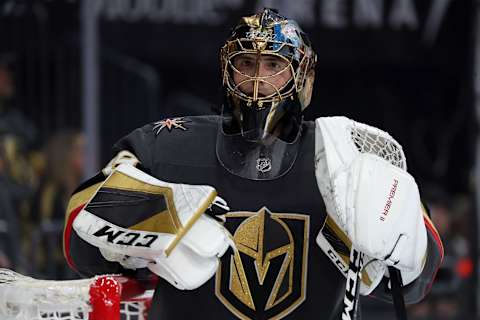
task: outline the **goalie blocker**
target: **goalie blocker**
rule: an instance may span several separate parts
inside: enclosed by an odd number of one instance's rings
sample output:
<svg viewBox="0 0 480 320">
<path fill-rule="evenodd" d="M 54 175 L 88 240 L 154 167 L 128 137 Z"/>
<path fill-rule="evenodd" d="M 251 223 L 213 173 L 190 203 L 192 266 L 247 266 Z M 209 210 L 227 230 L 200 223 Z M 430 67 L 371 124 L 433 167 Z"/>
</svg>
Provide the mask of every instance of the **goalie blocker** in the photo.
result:
<svg viewBox="0 0 480 320">
<path fill-rule="evenodd" d="M 167 183 L 148 175 L 129 164 L 121 164 L 101 183 L 94 184 L 91 188 L 92 194 L 86 202 L 73 209 L 68 220 L 65 236 L 65 245 L 69 245 L 69 238 L 73 232 L 84 241 L 98 248 L 100 253 L 107 261 L 117 262 L 125 268 L 134 270 L 146 268 L 165 279 L 179 289 L 195 289 L 213 276 L 218 266 L 218 257 L 222 256 L 231 242 L 228 234 L 222 226 L 212 218 L 203 213 L 217 202 L 221 207 L 223 200 L 217 197 L 215 189 L 209 186 L 201 186 Z M 67 255 L 70 265 L 74 268 L 74 261 Z M 134 208 L 136 214 L 128 214 Z M 66 255 L 71 250 L 66 249 Z"/>
</svg>

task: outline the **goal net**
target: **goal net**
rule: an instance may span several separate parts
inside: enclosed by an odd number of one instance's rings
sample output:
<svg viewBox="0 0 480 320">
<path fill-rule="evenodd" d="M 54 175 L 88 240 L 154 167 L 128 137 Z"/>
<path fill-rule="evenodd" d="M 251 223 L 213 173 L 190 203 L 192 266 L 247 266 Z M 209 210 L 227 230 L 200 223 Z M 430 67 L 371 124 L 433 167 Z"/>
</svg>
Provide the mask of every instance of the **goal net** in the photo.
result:
<svg viewBox="0 0 480 320">
<path fill-rule="evenodd" d="M 147 290 L 135 280 L 120 276 L 105 275 L 87 279 L 65 281 L 41 280 L 28 277 L 7 269 L 0 269 L 0 319 L 5 320 L 80 320 L 84 319 L 93 320 L 145 320 L 154 290 Z"/>
</svg>

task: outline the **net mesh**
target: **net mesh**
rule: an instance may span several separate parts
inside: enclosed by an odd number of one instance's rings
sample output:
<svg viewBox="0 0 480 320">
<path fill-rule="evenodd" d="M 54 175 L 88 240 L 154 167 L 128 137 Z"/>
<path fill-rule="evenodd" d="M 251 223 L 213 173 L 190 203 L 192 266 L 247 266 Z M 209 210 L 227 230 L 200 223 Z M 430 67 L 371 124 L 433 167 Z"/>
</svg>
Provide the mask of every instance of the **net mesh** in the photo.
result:
<svg viewBox="0 0 480 320">
<path fill-rule="evenodd" d="M 154 291 L 152 290 L 147 290 L 144 294 L 135 298 L 130 301 L 126 301 L 121 303 L 121 320 L 145 320 L 147 317 L 147 313 L 151 303 L 151 299 L 153 295 Z"/>
<path fill-rule="evenodd" d="M 396 166 L 405 170 L 407 169 L 405 156 L 401 145 L 396 141 L 387 133 L 379 129 L 363 124 L 356 122 L 354 122 L 351 128 L 351 137 L 355 145 L 359 152 L 374 154 L 381 157 Z"/>
<path fill-rule="evenodd" d="M 7 269 L 0 269 L 0 319 L 5 320 L 68 320 L 89 319 L 89 313 L 93 311 L 90 302 L 90 288 L 97 278 L 67 281 L 41 280 L 22 275 Z M 143 296 L 127 301 L 122 301 L 120 308 L 120 319 L 125 320 L 139 320 L 146 319 L 146 313 L 153 292 L 148 291 Z"/>
</svg>

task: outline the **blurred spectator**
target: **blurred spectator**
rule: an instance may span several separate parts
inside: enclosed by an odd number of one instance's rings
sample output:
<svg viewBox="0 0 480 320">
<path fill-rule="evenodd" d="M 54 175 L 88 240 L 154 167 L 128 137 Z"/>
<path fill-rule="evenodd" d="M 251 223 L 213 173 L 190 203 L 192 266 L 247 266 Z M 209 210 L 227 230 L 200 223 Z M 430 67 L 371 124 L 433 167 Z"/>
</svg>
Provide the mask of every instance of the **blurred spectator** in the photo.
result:
<svg viewBox="0 0 480 320">
<path fill-rule="evenodd" d="M 84 166 L 84 138 L 82 134 L 72 131 L 61 131 L 56 134 L 48 141 L 44 150 L 45 168 L 40 179 L 40 183 L 34 199 L 32 212 L 36 215 L 32 218 L 36 226 L 32 233 L 32 253 L 34 261 L 38 264 L 37 269 L 32 272 L 45 277 L 57 279 L 63 279 L 71 277 L 69 270 L 66 266 L 62 252 L 62 233 L 65 213 L 68 200 L 74 189 L 81 182 Z"/>
<path fill-rule="evenodd" d="M 15 107 L 14 99 L 15 95 L 15 88 L 11 64 L 13 60 L 12 55 L 0 55 L 0 235 L 1 239 L 0 252 L 0 265 L 12 268 L 21 267 L 20 255 L 22 239 L 20 229 L 28 225 L 27 221 L 30 197 L 35 183 L 35 176 L 29 161 L 29 153 L 34 142 L 36 134 L 34 126 Z"/>
<path fill-rule="evenodd" d="M 13 63 L 13 56 L 5 54 L 0 55 L 0 136 L 7 136 L 15 140 L 15 142 L 18 146 L 19 154 L 27 154 L 38 141 L 36 141 L 36 130 L 33 124 L 16 108 L 15 101 L 15 86 L 12 63 Z M 29 174 L 29 171 L 23 173 L 15 166 L 10 168 L 10 172 L 18 180 L 19 178 L 26 179 L 30 179 L 31 177 L 25 178 L 25 175 Z"/>
<path fill-rule="evenodd" d="M 457 320 L 470 318 L 474 315 L 465 313 L 472 308 L 467 308 L 468 301 L 470 294 L 461 294 L 468 292 L 474 292 L 474 288 L 468 288 L 472 285 L 470 280 L 473 273 L 473 263 L 470 254 L 468 235 L 469 215 L 471 208 L 467 197 L 454 197 L 437 188 L 431 188 L 425 198 L 429 207 L 432 219 L 443 241 L 445 251 L 445 255 L 443 263 L 439 270 L 430 294 L 427 299 L 416 305 L 411 306 L 409 312 L 412 320 Z"/>
<path fill-rule="evenodd" d="M 8 227 L 15 224 L 14 220 L 15 216 L 12 204 L 10 197 L 7 192 L 6 183 L 3 182 L 4 178 L 4 161 L 0 155 L 0 158 L 0 226 L 0 267 L 7 268 L 12 268 L 12 253 L 8 251 L 12 247 L 12 241 L 14 238 L 12 232 L 9 232 L 10 228 Z"/>
<path fill-rule="evenodd" d="M 28 199 L 30 193 L 30 189 L 13 181 L 6 173 L 4 167 L 5 161 L 1 155 L 2 153 L 0 149 L 0 267 L 5 267 L 15 269 L 19 267 L 20 261 L 21 245 L 22 239 L 20 231 L 20 217 L 19 213 L 22 206 L 27 206 L 26 199 Z"/>
</svg>

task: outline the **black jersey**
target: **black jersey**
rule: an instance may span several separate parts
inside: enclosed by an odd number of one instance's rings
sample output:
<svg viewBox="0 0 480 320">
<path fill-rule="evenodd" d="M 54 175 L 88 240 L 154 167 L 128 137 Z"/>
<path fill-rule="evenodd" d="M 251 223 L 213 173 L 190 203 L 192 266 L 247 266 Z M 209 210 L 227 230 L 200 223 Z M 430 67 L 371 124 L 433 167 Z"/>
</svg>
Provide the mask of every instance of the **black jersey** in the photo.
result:
<svg viewBox="0 0 480 320">
<path fill-rule="evenodd" d="M 238 249 L 238 254 L 229 251 L 223 256 L 215 277 L 196 290 L 180 291 L 162 279 L 158 282 L 149 316 L 149 320 L 190 319 L 195 317 L 225 319 L 339 319 L 345 287 L 345 278 L 316 244 L 315 239 L 326 219 L 326 210 L 316 182 L 314 167 L 314 124 L 308 121 L 303 124 L 302 138 L 297 159 L 290 171 L 280 178 L 266 181 L 255 181 L 242 178 L 231 174 L 220 165 L 216 156 L 216 141 L 219 116 L 200 116 L 153 123 L 138 129 L 119 141 L 114 147 L 115 151 L 128 150 L 140 160 L 142 170 L 159 179 L 169 182 L 191 184 L 212 185 L 228 204 L 230 211 L 227 215 L 225 225 L 233 236 Z M 122 271 L 119 265 L 105 261 L 94 247 L 90 246 L 70 231 L 66 237 L 66 253 L 71 265 L 86 275 Z M 415 294 L 421 297 L 434 272 L 433 266 L 424 277 L 428 279 Z M 99 175 L 89 185 L 102 180 Z M 69 210 L 75 210 L 74 204 Z M 89 187 L 85 185 L 81 190 Z"/>
</svg>

